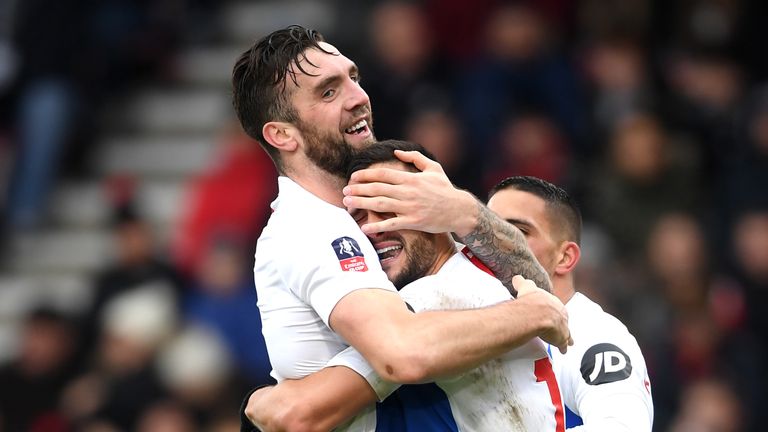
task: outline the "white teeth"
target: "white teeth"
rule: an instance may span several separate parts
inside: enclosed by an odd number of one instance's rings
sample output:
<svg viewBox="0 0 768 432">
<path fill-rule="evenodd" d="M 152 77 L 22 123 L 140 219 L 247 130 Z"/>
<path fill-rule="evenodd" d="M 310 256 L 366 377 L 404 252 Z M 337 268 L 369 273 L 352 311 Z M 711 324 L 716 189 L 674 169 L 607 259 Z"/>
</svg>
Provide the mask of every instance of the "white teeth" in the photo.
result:
<svg viewBox="0 0 768 432">
<path fill-rule="evenodd" d="M 364 127 L 367 126 L 367 121 L 364 119 L 358 122 L 344 131 L 347 133 L 352 133 L 359 129 Z"/>
<path fill-rule="evenodd" d="M 391 246 L 387 247 L 379 249 L 376 250 L 377 254 L 381 254 L 394 250 L 400 249 L 403 247 L 401 246 Z"/>
</svg>

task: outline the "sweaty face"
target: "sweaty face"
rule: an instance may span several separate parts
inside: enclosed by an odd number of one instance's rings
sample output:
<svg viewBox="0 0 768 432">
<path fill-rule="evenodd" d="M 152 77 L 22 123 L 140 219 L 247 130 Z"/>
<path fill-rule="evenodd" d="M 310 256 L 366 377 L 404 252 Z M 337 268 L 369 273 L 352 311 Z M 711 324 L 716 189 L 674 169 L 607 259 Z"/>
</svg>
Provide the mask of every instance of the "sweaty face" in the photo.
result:
<svg viewBox="0 0 768 432">
<path fill-rule="evenodd" d="M 299 120 L 297 125 L 301 132 L 305 142 L 304 152 L 308 159 L 324 171 L 339 177 L 345 176 L 347 167 L 351 159 L 354 154 L 355 150 L 350 144 L 333 133 L 328 131 L 323 131 L 309 123 Z"/>
<path fill-rule="evenodd" d="M 433 234 L 410 230 L 400 230 L 391 232 L 377 233 L 368 236 L 379 257 L 382 268 L 398 290 L 412 282 L 431 273 L 438 259 L 438 234 Z M 380 213 L 368 210 L 356 209 L 350 209 L 351 214 L 359 225 L 381 221 L 395 217 L 393 213 Z M 398 162 L 389 162 L 370 165 L 373 167 L 384 167 L 405 169 L 405 164 Z"/>
<path fill-rule="evenodd" d="M 372 235 L 369 238 L 377 252 L 383 269 L 389 278 L 398 290 L 410 283 L 429 274 L 435 262 L 436 258 L 433 235 L 421 232 L 408 230 L 397 231 Z M 372 218 L 386 218 L 391 217 L 395 215 L 369 215 L 358 221 L 359 224 L 370 222 Z"/>
<path fill-rule="evenodd" d="M 291 87 L 291 102 L 296 110 L 299 119 L 297 125 L 304 139 L 304 154 L 321 168 L 335 175 L 343 175 L 349 157 L 355 149 L 359 149 L 375 142 L 372 127 L 373 122 L 369 98 L 360 85 L 358 69 L 352 61 L 340 54 L 336 48 L 329 44 L 321 42 L 321 46 L 332 54 L 313 49 L 305 51 L 306 60 L 300 60 L 300 64 L 307 74 L 303 73 L 295 67 L 298 88 L 289 78 L 286 85 Z"/>
<path fill-rule="evenodd" d="M 487 205 L 489 209 L 521 230 L 524 235 L 531 250 L 536 258 L 550 276 L 554 275 L 557 259 L 558 249 L 561 243 L 557 239 L 549 220 L 546 209 L 546 203 L 540 198 L 530 193 L 508 188 L 498 192 L 492 196 Z"/>
</svg>

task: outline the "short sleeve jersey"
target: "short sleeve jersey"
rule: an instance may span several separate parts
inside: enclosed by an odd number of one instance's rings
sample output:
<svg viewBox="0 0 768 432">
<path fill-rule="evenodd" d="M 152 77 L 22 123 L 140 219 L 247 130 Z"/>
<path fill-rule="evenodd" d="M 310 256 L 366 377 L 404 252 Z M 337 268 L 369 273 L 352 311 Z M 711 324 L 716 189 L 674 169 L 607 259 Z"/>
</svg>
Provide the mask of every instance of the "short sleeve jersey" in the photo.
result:
<svg viewBox="0 0 768 432">
<path fill-rule="evenodd" d="M 273 212 L 258 241 L 255 256 L 254 275 L 262 321 L 262 329 L 273 370 L 271 375 L 278 380 L 300 378 L 323 368 L 332 357 L 346 348 L 348 344 L 328 327 L 329 317 L 338 301 L 354 290 L 368 288 L 396 291 L 381 269 L 375 250 L 347 212 L 320 199 L 285 176 L 278 179 L 279 195 L 272 205 Z"/>
<path fill-rule="evenodd" d="M 577 292 L 565 305 L 569 314 L 569 326 L 574 343 L 563 356 L 557 349 L 550 349 L 566 407 L 578 416 L 583 425 L 569 430 L 580 431 L 650 431 L 653 420 L 653 407 L 650 383 L 644 358 L 636 340 L 619 320 L 606 312 L 597 304 L 582 294 Z"/>
<path fill-rule="evenodd" d="M 438 381 L 437 385 L 444 390 L 448 398 L 453 416 L 460 431 L 557 431 L 563 428 L 563 414 L 559 391 L 545 345 L 539 338 L 534 339 L 499 358 L 490 361 L 457 377 Z M 419 279 L 403 288 L 400 292 L 402 298 L 418 312 L 428 310 L 467 309 L 489 306 L 511 298 L 507 289 L 496 279 L 477 267 L 463 253 L 457 253 L 444 264 L 436 274 Z"/>
</svg>

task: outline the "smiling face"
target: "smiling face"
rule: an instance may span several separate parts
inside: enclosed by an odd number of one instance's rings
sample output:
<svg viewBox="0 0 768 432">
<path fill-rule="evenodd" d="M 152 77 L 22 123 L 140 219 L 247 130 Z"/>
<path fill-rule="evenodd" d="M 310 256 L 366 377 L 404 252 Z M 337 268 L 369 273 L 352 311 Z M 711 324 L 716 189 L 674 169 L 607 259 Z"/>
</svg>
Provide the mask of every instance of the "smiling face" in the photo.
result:
<svg viewBox="0 0 768 432">
<path fill-rule="evenodd" d="M 379 257 L 382 268 L 398 290 L 417 279 L 437 272 L 442 264 L 454 253 L 452 239 L 445 233 L 435 234 L 409 230 L 400 230 L 391 232 L 376 233 L 368 236 Z M 395 217 L 394 213 L 380 213 L 370 210 L 350 209 L 350 213 L 359 225 L 381 221 Z M 412 171 L 407 164 L 397 161 L 371 164 L 369 168 L 389 168 Z"/>
<path fill-rule="evenodd" d="M 314 49 L 305 50 L 305 58 L 300 58 L 301 67 L 308 73 L 302 73 L 294 64 L 291 69 L 296 72 L 296 85 L 290 78 L 286 80 L 286 91 L 298 117 L 296 124 L 304 141 L 304 152 L 309 159 L 325 171 L 338 176 L 343 176 L 349 159 L 354 151 L 375 142 L 375 138 L 372 131 L 372 116 L 369 98 L 360 85 L 358 69 L 352 61 L 340 54 L 336 48 L 322 41 L 319 45 L 331 54 Z"/>
<path fill-rule="evenodd" d="M 393 232 L 381 233 L 370 235 L 369 238 L 379 256 L 382 268 L 398 290 L 420 278 L 432 274 L 432 270 L 436 264 L 438 256 L 435 252 L 436 246 L 436 235 L 410 230 L 403 230 Z M 394 217 L 394 214 L 378 214 L 374 212 L 366 211 L 367 215 L 360 217 L 358 224 Z"/>
<path fill-rule="evenodd" d="M 547 210 L 546 202 L 542 199 L 533 194 L 510 188 L 497 191 L 489 200 L 486 207 L 517 227 L 523 233 L 530 248 L 536 258 L 551 277 L 555 274 L 555 268 L 557 264 L 561 246 L 565 239 L 561 239 L 560 230 L 556 230 L 552 225 Z"/>
</svg>

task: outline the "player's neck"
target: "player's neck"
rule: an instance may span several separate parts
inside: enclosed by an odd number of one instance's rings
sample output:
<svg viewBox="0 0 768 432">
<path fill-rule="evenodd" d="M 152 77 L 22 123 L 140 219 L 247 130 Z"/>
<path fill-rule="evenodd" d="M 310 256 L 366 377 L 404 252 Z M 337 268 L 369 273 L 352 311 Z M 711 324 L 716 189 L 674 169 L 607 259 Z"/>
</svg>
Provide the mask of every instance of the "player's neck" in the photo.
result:
<svg viewBox="0 0 768 432">
<path fill-rule="evenodd" d="M 309 192 L 332 205 L 343 208 L 342 199 L 343 199 L 342 188 L 346 185 L 346 180 L 340 177 L 335 176 L 313 165 L 302 170 L 298 170 L 286 169 L 285 175 Z"/>
<path fill-rule="evenodd" d="M 434 252 L 436 256 L 436 258 L 426 275 L 433 275 L 439 272 L 442 267 L 457 251 L 455 243 L 449 234 L 437 234 L 438 238 Z"/>
<path fill-rule="evenodd" d="M 574 285 L 572 279 L 565 279 L 563 280 L 553 280 L 553 294 L 565 305 L 575 294 L 575 290 Z"/>
</svg>

